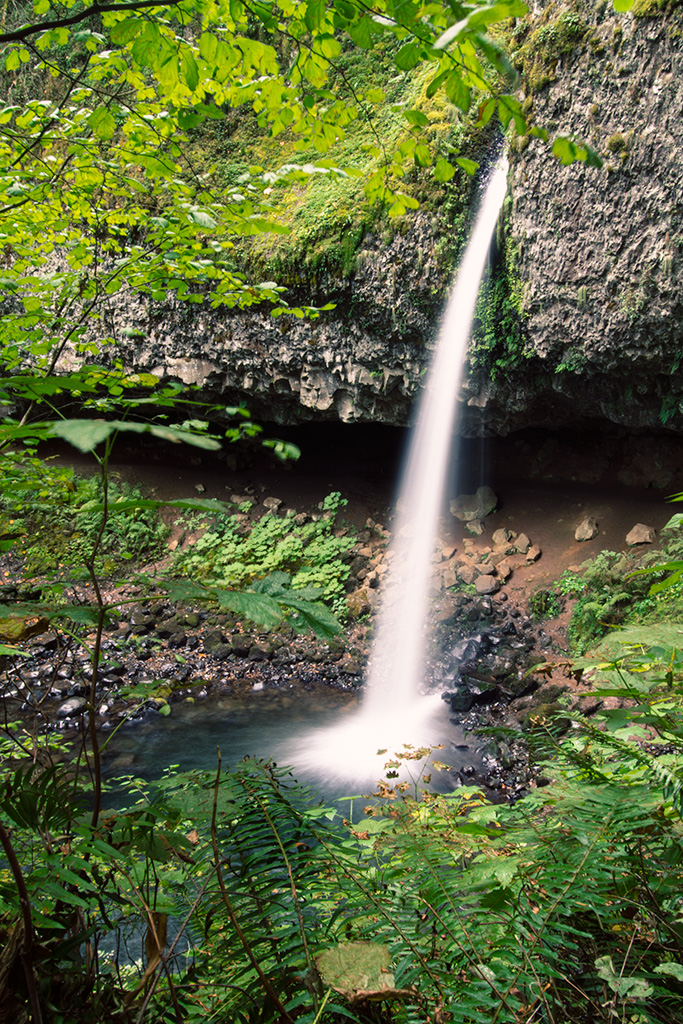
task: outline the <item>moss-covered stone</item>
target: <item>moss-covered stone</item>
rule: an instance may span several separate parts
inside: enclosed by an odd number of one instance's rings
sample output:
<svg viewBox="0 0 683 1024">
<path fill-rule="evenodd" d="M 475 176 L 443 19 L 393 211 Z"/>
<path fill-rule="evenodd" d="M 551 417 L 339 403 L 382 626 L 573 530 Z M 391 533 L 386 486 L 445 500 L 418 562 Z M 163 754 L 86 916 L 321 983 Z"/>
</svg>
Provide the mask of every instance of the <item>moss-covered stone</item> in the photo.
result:
<svg viewBox="0 0 683 1024">
<path fill-rule="evenodd" d="M 682 5 L 682 0 L 635 0 L 631 12 L 635 18 L 656 18 Z"/>
<path fill-rule="evenodd" d="M 534 92 L 539 91 L 555 80 L 555 71 L 558 60 L 564 55 L 571 53 L 584 42 L 589 34 L 589 27 L 577 7 L 561 9 L 558 4 L 551 2 L 540 17 L 533 20 L 533 29 L 530 30 L 531 20 L 526 20 L 526 37 L 515 53 L 515 62 L 524 75 L 527 91 Z"/>
</svg>

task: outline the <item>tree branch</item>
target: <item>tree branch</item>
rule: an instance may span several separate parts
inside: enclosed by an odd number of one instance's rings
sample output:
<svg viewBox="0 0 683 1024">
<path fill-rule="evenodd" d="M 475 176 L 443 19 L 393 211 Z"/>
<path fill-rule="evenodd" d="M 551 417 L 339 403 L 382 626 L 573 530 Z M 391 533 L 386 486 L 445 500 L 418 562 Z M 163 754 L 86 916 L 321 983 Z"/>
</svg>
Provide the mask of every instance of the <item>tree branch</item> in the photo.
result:
<svg viewBox="0 0 683 1024">
<path fill-rule="evenodd" d="M 167 8 L 179 5 L 183 0 L 132 0 L 132 2 L 96 3 L 70 16 L 36 24 L 26 25 L 19 29 L 0 33 L 0 43 L 20 41 L 53 29 L 74 25 L 106 13 L 118 11 L 128 11 L 133 12 L 147 8 Z"/>
<path fill-rule="evenodd" d="M 31 1014 L 34 1024 L 42 1024 L 43 1020 L 37 983 L 33 965 L 33 940 L 34 934 L 30 898 L 21 868 L 9 834 L 5 827 L 0 822 L 0 841 L 16 885 L 21 909 L 23 925 L 23 937 L 20 955 L 26 982 Z"/>
</svg>

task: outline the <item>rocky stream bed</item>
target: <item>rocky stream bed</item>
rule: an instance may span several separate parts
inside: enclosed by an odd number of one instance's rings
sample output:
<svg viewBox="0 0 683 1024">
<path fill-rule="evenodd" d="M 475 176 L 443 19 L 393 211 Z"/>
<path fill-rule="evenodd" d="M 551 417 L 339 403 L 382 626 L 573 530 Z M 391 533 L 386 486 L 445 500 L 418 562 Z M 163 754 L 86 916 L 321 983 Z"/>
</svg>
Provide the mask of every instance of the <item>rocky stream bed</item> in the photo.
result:
<svg viewBox="0 0 683 1024">
<path fill-rule="evenodd" d="M 454 521 L 435 558 L 433 602 L 435 633 L 425 676 L 425 690 L 441 693 L 460 737 L 448 786 L 480 784 L 496 799 L 514 798 L 545 781 L 530 752 L 529 737 L 562 705 L 589 713 L 599 707 L 569 663 L 563 629 L 568 615 L 539 625 L 528 615 L 528 595 L 537 587 L 544 548 L 522 531 L 511 530 L 491 508 L 475 508 L 483 496 L 479 492 L 468 501 L 453 502 Z M 127 748 L 135 747 L 136 730 L 143 745 L 151 727 L 165 728 L 165 719 L 191 704 L 210 720 L 225 714 L 226 700 L 235 699 L 246 709 L 275 694 L 297 705 L 359 701 L 372 638 L 372 621 L 388 560 L 388 529 L 368 518 L 349 557 L 348 605 L 351 613 L 342 635 L 327 641 L 296 633 L 287 625 L 266 633 L 234 614 L 180 604 L 156 596 L 150 600 L 133 585 L 116 595 L 136 602 L 114 613 L 103 639 L 96 711 L 101 736 L 125 735 Z M 88 710 L 89 654 L 73 637 L 37 624 L 37 633 L 24 644 L 28 657 L 3 660 L 2 681 L 5 722 L 22 720 L 40 732 L 57 731 L 76 738 Z M 117 739 L 113 740 L 112 771 L 134 766 L 134 758 L 116 760 Z M 21 585 L 6 583 L 3 600 L 22 598 Z M 285 511 L 279 498 L 265 497 L 263 507 Z M 600 536 L 573 544 L 589 552 Z M 551 536 L 547 534 L 550 560 L 556 573 Z M 461 514 L 464 505 L 478 514 Z M 181 743 L 193 745 L 187 735 Z"/>
<path fill-rule="evenodd" d="M 435 637 L 425 674 L 425 688 L 443 693 L 454 728 L 466 731 L 465 741 L 459 740 L 450 784 L 481 784 L 499 798 L 514 797 L 543 781 L 529 751 L 532 734 L 559 706 L 598 710 L 586 683 L 575 677 L 568 657 L 566 629 L 572 602 L 568 599 L 558 618 L 534 623 L 530 614 L 529 597 L 604 548 L 627 549 L 626 537 L 637 522 L 648 526 L 654 538 L 672 513 L 658 490 L 626 488 L 618 480 L 582 481 L 590 465 L 576 449 L 554 444 L 555 479 L 522 457 L 530 444 L 513 439 L 499 443 L 488 468 L 496 499 L 494 507 L 460 515 L 462 503 L 454 498 L 434 565 L 433 612 Z M 338 473 L 333 482 L 349 499 L 348 520 L 355 532 L 355 545 L 347 554 L 349 615 L 341 635 L 326 642 L 284 626 L 267 633 L 231 613 L 174 602 L 131 585 L 106 590 L 105 598 L 131 601 L 114 612 L 104 634 L 96 711 L 100 732 L 115 752 L 118 736 L 126 735 L 128 750 L 144 746 L 152 728 L 162 729 L 190 706 L 208 720 L 220 719 L 236 701 L 245 715 L 272 698 L 288 707 L 327 706 L 343 710 L 359 702 L 372 638 L 372 624 L 388 563 L 391 475 L 358 471 L 373 448 L 354 444 L 352 452 L 334 451 Z M 66 633 L 40 624 L 22 646 L 29 657 L 1 659 L 0 672 L 5 723 L 21 719 L 43 733 L 52 729 L 74 737 L 82 727 L 89 689 L 88 652 Z M 229 473 L 208 463 L 184 465 L 120 464 L 116 471 L 162 499 L 195 494 L 224 500 L 247 491 L 254 501 L 250 515 L 312 515 L 332 485 L 327 444 L 318 466 L 311 460 L 303 474 L 278 467 Z M 30 593 L 35 581 L 23 580 L 20 562 L 5 553 L 0 563 L 2 602 L 7 605 Z M 176 530 L 169 538 L 170 548 L 194 543 L 192 534 L 181 537 Z M 192 732 L 181 743 L 193 746 Z M 75 599 L 88 599 L 82 589 Z"/>
</svg>

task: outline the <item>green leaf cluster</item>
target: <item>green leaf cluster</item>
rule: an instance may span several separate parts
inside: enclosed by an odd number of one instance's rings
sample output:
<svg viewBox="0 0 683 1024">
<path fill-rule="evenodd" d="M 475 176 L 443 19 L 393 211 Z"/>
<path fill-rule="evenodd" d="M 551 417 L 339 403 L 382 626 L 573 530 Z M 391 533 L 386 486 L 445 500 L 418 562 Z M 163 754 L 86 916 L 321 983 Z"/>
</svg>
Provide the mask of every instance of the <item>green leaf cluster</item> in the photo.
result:
<svg viewBox="0 0 683 1024">
<path fill-rule="evenodd" d="M 577 598 L 568 627 L 568 636 L 573 654 L 583 654 L 615 627 L 637 624 L 648 625 L 669 622 L 680 622 L 683 618 L 683 543 L 680 514 L 675 514 L 660 532 L 660 551 L 636 550 L 625 553 L 604 551 L 583 563 L 579 573 L 558 582 L 556 586 L 559 593 Z"/>
<path fill-rule="evenodd" d="M 81 574 L 101 525 L 102 483 L 98 476 L 80 477 L 68 464 L 44 460 L 26 450 L 3 453 L 0 463 L 0 528 L 2 548 L 20 559 L 22 575 L 30 579 L 77 578 Z M 144 563 L 157 559 L 164 550 L 168 529 L 160 520 L 155 510 L 143 506 L 140 491 L 124 482 L 111 479 L 109 496 L 112 506 L 101 540 L 98 565 L 110 574 L 120 570 L 126 562 Z"/>
<path fill-rule="evenodd" d="M 212 586 L 237 588 L 268 577 L 287 580 L 287 585 L 303 599 L 320 598 L 329 603 L 337 613 L 344 613 L 344 585 L 349 575 L 348 555 L 355 543 L 353 533 L 337 525 L 337 513 L 346 503 L 338 492 L 332 492 L 321 504 L 321 513 L 300 524 L 293 513 L 282 515 L 267 513 L 259 518 L 249 521 L 245 513 L 222 514 L 203 524 L 203 532 L 176 559 L 175 568 Z"/>
</svg>

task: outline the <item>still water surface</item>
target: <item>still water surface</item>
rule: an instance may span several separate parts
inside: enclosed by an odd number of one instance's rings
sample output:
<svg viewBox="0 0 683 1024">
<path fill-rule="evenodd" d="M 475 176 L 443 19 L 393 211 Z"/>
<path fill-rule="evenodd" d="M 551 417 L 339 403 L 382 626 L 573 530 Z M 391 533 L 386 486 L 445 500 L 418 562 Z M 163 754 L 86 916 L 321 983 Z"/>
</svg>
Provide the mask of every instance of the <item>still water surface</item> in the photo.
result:
<svg viewBox="0 0 683 1024">
<path fill-rule="evenodd" d="M 109 779 L 131 774 L 150 780 L 160 777 L 167 768 L 215 770 L 219 747 L 224 768 L 234 766 L 247 756 L 273 760 L 280 765 L 290 765 L 296 778 L 316 791 L 325 800 L 337 801 L 347 796 L 371 793 L 378 779 L 386 778 L 385 763 L 410 737 L 379 755 L 372 743 L 372 758 L 368 758 L 367 737 L 363 738 L 363 751 L 354 727 L 359 706 L 359 696 L 322 688 L 316 690 L 288 692 L 266 690 L 243 696 L 228 696 L 173 705 L 170 717 L 156 715 L 124 727 L 111 737 L 105 752 L 105 772 Z M 432 697 L 429 732 L 422 732 L 418 741 L 444 745 L 433 754 L 438 761 L 454 766 L 451 772 L 433 772 L 433 788 L 446 792 L 460 784 L 458 770 L 471 765 L 477 771 L 481 765 L 480 749 L 449 720 L 448 705 Z M 341 740 L 341 749 L 333 770 L 319 770 L 315 752 Z M 407 762 L 408 778 L 417 781 L 424 764 L 420 762 Z"/>
</svg>

